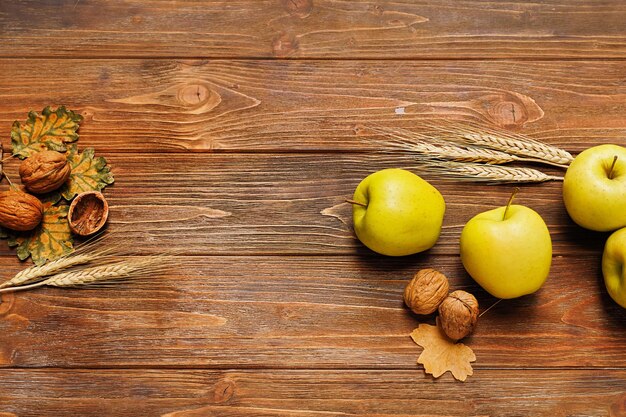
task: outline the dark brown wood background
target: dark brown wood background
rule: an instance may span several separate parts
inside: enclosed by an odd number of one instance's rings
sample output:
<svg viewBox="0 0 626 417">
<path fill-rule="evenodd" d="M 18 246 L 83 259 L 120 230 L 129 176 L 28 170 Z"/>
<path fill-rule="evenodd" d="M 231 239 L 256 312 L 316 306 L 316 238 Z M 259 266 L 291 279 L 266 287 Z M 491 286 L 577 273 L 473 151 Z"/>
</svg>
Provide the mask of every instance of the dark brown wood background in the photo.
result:
<svg viewBox="0 0 626 417">
<path fill-rule="evenodd" d="M 448 205 L 443 233 L 437 246 L 427 253 L 400 259 L 380 257 L 362 247 L 352 234 L 350 207 L 344 201 L 363 177 L 381 168 L 413 166 L 411 158 L 379 154 L 381 138 L 362 134 L 359 127 L 368 122 L 419 129 L 421 121 L 434 115 L 473 119 L 521 132 L 575 152 L 599 143 L 626 143 L 626 3 L 620 0 L 474 1 L 225 0 L 221 1 L 105 0 L 6 1 L 0 1 L 0 136 L 7 147 L 11 122 L 48 105 L 66 105 L 84 115 L 80 144 L 93 147 L 110 161 L 117 182 L 105 192 L 111 206 L 110 230 L 139 227 L 151 237 L 134 241 L 147 254 L 169 246 L 184 251 L 185 268 L 152 284 L 136 283 L 104 290 L 42 290 L 3 296 L 0 306 L 0 416 L 301 416 L 626 416 L 626 311 L 613 303 L 604 290 L 599 263 L 606 235 L 584 231 L 573 224 L 562 207 L 560 183 L 524 186 L 517 200 L 537 210 L 548 223 L 554 243 L 553 267 L 547 284 L 537 294 L 501 303 L 482 318 L 468 344 L 476 351 L 475 375 L 462 384 L 447 374 L 435 381 L 416 364 L 420 349 L 407 336 L 419 321 L 403 307 L 401 293 L 409 278 L 421 267 L 436 267 L 449 275 L 452 287 L 475 293 L 484 309 L 495 301 L 465 274 L 458 258 L 458 238 L 463 224 L 477 213 L 505 203 L 512 187 L 462 184 L 423 174 L 443 193 Z M 23 268 L 5 242 L 0 243 L 0 269 L 4 279 Z M 13 161 L 5 169 L 16 172 Z"/>
</svg>

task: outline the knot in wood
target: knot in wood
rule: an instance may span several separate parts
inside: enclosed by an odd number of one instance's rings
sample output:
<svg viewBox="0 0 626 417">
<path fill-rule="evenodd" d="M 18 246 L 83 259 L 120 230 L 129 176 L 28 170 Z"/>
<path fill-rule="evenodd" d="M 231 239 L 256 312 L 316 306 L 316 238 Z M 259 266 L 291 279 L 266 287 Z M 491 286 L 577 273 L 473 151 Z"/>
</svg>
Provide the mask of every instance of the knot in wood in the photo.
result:
<svg viewBox="0 0 626 417">
<path fill-rule="evenodd" d="M 373 6 L 372 11 L 376 16 L 382 16 L 384 13 L 384 8 L 379 4 L 377 4 Z"/>
<path fill-rule="evenodd" d="M 313 7 L 313 0 L 282 0 L 283 6 L 291 16 L 294 16 L 303 19 L 310 15 Z"/>
<path fill-rule="evenodd" d="M 214 401 L 217 403 L 224 403 L 229 401 L 233 396 L 235 392 L 236 385 L 233 380 L 226 378 L 216 383 L 214 393 Z"/>
<path fill-rule="evenodd" d="M 198 84 L 189 84 L 181 87 L 178 93 L 178 101 L 182 104 L 186 106 L 194 107 L 205 104 L 210 100 L 214 93 L 210 89 L 204 85 Z"/>
<path fill-rule="evenodd" d="M 297 52 L 299 48 L 299 44 L 297 38 L 293 33 L 281 32 L 273 39 L 272 43 L 272 47 L 273 55 L 280 58 L 290 56 Z"/>
<path fill-rule="evenodd" d="M 522 103 L 515 101 L 502 101 L 496 103 L 490 108 L 488 110 L 488 114 L 493 121 L 500 126 L 505 127 L 521 126 L 528 121 L 528 113 L 525 107 Z"/>
</svg>

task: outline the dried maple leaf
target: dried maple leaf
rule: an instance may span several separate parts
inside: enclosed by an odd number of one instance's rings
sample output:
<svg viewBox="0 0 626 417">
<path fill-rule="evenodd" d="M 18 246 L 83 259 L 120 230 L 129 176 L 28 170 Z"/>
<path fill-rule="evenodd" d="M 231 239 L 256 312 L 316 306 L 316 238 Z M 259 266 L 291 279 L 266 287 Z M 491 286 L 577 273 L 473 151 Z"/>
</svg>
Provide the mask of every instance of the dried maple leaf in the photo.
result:
<svg viewBox="0 0 626 417">
<path fill-rule="evenodd" d="M 55 205 L 61 196 L 57 193 L 48 196 L 43 199 L 44 211 L 42 223 L 37 228 L 32 231 L 25 233 L 14 234 L 13 232 L 8 231 L 8 244 L 12 247 L 17 246 L 17 255 L 20 260 L 24 260 L 31 256 L 33 261 L 36 265 L 42 265 L 48 260 L 53 260 L 72 252 L 73 248 L 73 241 L 67 217 L 69 207 L 66 205 Z"/>
<path fill-rule="evenodd" d="M 77 147 L 71 146 L 67 158 L 72 168 L 69 180 L 61 189 L 61 193 L 64 198 L 69 201 L 73 199 L 76 195 L 86 191 L 99 191 L 114 182 L 113 176 L 110 172 L 106 159 L 102 157 L 94 157 L 94 149 L 90 148 L 85 149 L 82 153 L 78 153 Z"/>
<path fill-rule="evenodd" d="M 77 130 L 83 119 L 82 116 L 67 109 L 63 106 L 61 106 L 53 111 L 50 107 L 46 107 L 40 115 L 33 111 L 29 112 L 28 118 L 24 124 L 16 120 L 12 126 L 11 137 L 13 148 L 13 155 L 17 156 L 21 159 L 26 158 L 42 150 L 48 149 L 63 152 L 67 150 L 66 144 L 74 142 L 78 139 Z"/>
<path fill-rule="evenodd" d="M 450 371 L 456 380 L 465 381 L 468 376 L 473 374 L 473 370 L 470 362 L 476 361 L 476 357 L 471 348 L 461 343 L 455 343 L 444 335 L 438 326 L 434 326 L 426 324 L 421 324 L 410 335 L 414 342 L 424 348 L 418 359 L 418 363 L 424 365 L 425 372 L 431 374 L 436 378 L 441 377 L 446 371 Z"/>
</svg>

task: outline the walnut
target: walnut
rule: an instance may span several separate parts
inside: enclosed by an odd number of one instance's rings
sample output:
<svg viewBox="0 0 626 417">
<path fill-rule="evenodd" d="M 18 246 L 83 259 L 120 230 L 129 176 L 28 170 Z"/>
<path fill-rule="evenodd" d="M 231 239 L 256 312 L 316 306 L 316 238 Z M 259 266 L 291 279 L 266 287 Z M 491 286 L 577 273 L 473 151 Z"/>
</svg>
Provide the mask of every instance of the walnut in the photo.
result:
<svg viewBox="0 0 626 417">
<path fill-rule="evenodd" d="M 94 191 L 88 191 L 80 194 L 73 200 L 70 206 L 68 214 L 68 218 L 70 229 L 76 234 L 82 236 L 87 236 L 97 232 L 103 227 L 107 220 L 109 211 L 107 202 L 101 192 Z"/>
<path fill-rule="evenodd" d="M 31 230 L 38 226 L 41 222 L 43 217 L 43 205 L 37 198 L 22 191 L 15 189 L 11 189 L 0 193 L 0 226 L 17 231 L 26 231 Z"/>
<path fill-rule="evenodd" d="M 63 185 L 68 179 L 71 173 L 71 167 L 64 154 L 54 151 L 46 150 L 38 153 L 24 160 L 19 167 L 19 173 L 22 183 L 29 192 L 40 194 L 46 193 L 57 189 Z"/>
<path fill-rule="evenodd" d="M 404 299 L 405 303 L 414 313 L 422 315 L 430 314 L 437 310 L 438 306 L 446 297 L 448 293 L 449 287 L 448 281 L 445 275 L 433 269 L 422 269 L 416 273 L 412 280 L 407 285 L 404 292 Z"/>
<path fill-rule="evenodd" d="M 464 338 L 473 331 L 478 319 L 479 307 L 476 298 L 471 294 L 460 289 L 449 294 L 439 307 L 440 323 L 441 328 L 450 339 L 457 340 Z"/>
</svg>

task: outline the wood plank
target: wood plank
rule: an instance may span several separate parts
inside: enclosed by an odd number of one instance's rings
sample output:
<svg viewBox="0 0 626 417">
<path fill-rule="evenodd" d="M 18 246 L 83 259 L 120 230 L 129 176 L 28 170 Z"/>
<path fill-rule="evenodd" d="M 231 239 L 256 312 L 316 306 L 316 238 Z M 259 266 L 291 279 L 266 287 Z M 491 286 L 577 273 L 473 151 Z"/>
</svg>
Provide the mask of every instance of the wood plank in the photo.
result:
<svg viewBox="0 0 626 417">
<path fill-rule="evenodd" d="M 162 251 L 163 247 L 177 248 L 189 254 L 356 254 L 368 256 L 373 254 L 358 242 L 352 229 L 352 208 L 344 199 L 350 198 L 359 182 L 369 174 L 383 168 L 416 166 L 412 158 L 400 155 L 294 154 L 112 154 L 108 155 L 117 182 L 105 192 L 110 204 L 110 230 L 140 231 L 145 234 L 131 234 L 129 240 L 146 252 Z M 426 172 L 422 176 L 438 187 L 448 204 L 440 241 L 430 252 L 437 254 L 457 254 L 459 237 L 464 224 L 476 214 L 506 204 L 514 186 L 498 186 L 437 180 L 436 175 Z M 560 182 L 524 186 L 516 201 L 520 204 L 528 205 L 543 216 L 552 233 L 554 253 L 560 255 L 596 254 L 601 252 L 607 235 L 583 230 L 570 220 L 562 202 Z M 7 175 L 17 179 L 18 160 L 5 163 Z M 0 241 L 1 253 L 6 253 L 6 245 Z"/>
<path fill-rule="evenodd" d="M 95 147 L 105 154 L 114 151 L 172 152 L 253 151 L 273 152 L 312 151 L 379 151 L 387 148 L 381 137 L 366 134 L 360 127 L 373 123 L 419 130 L 424 120 L 433 116 L 472 119 L 523 132 L 575 152 L 595 144 L 611 142 L 622 143 L 626 129 L 626 83 L 626 65 L 618 61 L 575 61 L 541 62 L 482 61 L 472 62 L 446 61 L 435 62 L 388 61 L 272 61 L 78 60 L 21 59 L 4 66 L 0 81 L 0 132 L 8 136 L 13 120 L 24 120 L 30 109 L 40 111 L 44 106 L 63 104 L 82 113 L 86 119 L 81 128 L 81 144 Z"/>
<path fill-rule="evenodd" d="M 111 2 L 103 0 L 68 0 L 43 3 L 30 0 L 17 2 L 5 1 L 0 6 L 0 55 L 7 57 L 57 56 L 62 57 L 144 57 L 148 56 L 195 57 L 382 58 L 535 58 L 626 57 L 626 34 L 623 23 L 626 18 L 626 8 L 620 0 L 596 2 L 560 0 L 529 2 L 518 0 L 504 2 L 455 0 L 435 1 L 390 0 L 359 2 L 344 0 L 248 0 L 167 2 L 130 0 Z M 43 40 L 51 40 L 47 47 L 42 47 Z"/>
<path fill-rule="evenodd" d="M 1 370 L 0 375 L 0 405 L 3 417 L 18 415 L 22 417 L 48 415 L 60 416 L 106 416 L 134 417 L 140 415 L 172 417 L 229 416 L 369 416 L 374 417 L 407 416 L 494 416 L 511 417 L 523 415 L 560 417 L 573 416 L 623 416 L 626 405 L 626 370 L 582 371 L 554 370 L 538 372 L 519 369 L 514 373 L 491 370 L 478 371 L 466 384 L 455 382 L 445 377 L 437 381 L 424 377 L 420 371 L 323 371 L 313 370 L 291 371 L 246 371 L 232 370 L 221 372 L 182 370 L 147 371 L 138 370 Z"/>
<path fill-rule="evenodd" d="M 186 257 L 182 266 L 166 277 L 155 281 L 130 283 L 114 288 L 77 290 L 43 289 L 3 296 L 0 306 L 0 367 L 121 367 L 286 368 L 415 369 L 420 350 L 408 336 L 420 321 L 433 322 L 432 318 L 414 316 L 402 304 L 402 290 L 414 273 L 423 267 L 436 267 L 449 276 L 451 288 L 468 290 L 476 295 L 483 310 L 496 301 L 468 278 L 457 257 L 378 258 L 366 257 Z M 483 370 L 495 367 L 510 369 L 560 367 L 604 367 L 626 369 L 626 311 L 610 300 L 601 281 L 598 257 L 557 258 L 554 262 L 550 278 L 540 292 L 530 296 L 503 302 L 481 317 L 475 334 L 466 341 L 477 354 L 476 369 Z M 4 278 L 20 269 L 16 261 L 2 256 L 0 263 Z"/>
</svg>

